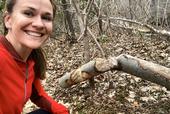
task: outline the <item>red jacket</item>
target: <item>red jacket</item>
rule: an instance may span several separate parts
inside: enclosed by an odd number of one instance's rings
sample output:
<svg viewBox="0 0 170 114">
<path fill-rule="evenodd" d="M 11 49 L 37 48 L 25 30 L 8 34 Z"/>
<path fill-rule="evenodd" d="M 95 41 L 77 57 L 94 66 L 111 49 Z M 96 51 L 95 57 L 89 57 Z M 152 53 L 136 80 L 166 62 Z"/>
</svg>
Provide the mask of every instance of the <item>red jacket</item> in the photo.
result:
<svg viewBox="0 0 170 114">
<path fill-rule="evenodd" d="M 68 114 L 67 110 L 64 106 L 59 104 L 52 99 L 52 98 L 48 96 L 41 85 L 40 80 L 34 76 L 34 71 L 33 66 L 34 68 L 34 62 L 32 59 L 28 59 L 27 62 L 22 62 L 22 60 L 18 54 L 16 52 L 12 46 L 7 40 L 7 39 L 1 36 L 0 37 L 0 114 L 21 114 L 22 111 L 25 104 L 28 100 L 30 98 L 32 102 L 43 109 L 47 110 L 53 114 Z"/>
</svg>

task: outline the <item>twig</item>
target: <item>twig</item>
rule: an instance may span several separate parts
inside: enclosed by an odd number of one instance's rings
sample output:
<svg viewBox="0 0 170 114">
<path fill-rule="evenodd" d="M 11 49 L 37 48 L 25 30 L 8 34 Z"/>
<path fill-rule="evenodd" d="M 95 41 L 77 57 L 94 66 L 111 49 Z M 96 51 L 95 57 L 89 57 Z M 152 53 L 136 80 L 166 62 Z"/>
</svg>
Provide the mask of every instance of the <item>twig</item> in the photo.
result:
<svg viewBox="0 0 170 114">
<path fill-rule="evenodd" d="M 105 54 L 102 48 L 98 42 L 96 38 L 92 32 L 91 31 L 89 27 L 87 27 L 87 29 L 90 35 L 91 35 L 98 47 L 101 52 L 102 56 L 105 57 Z"/>
</svg>

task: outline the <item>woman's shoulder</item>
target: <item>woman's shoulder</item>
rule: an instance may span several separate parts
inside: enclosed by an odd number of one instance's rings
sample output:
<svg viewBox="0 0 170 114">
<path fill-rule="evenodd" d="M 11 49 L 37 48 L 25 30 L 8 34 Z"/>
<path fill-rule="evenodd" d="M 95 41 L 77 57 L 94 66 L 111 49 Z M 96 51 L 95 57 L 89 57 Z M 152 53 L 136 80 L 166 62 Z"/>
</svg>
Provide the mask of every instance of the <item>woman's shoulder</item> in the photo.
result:
<svg viewBox="0 0 170 114">
<path fill-rule="evenodd" d="M 7 51 L 6 53 L 5 49 L 2 48 L 0 44 L 0 60 L 7 56 Z"/>
<path fill-rule="evenodd" d="M 9 52 L 5 49 L 1 43 L 0 44 L 0 61 L 4 60 L 10 57 L 10 56 Z"/>
<path fill-rule="evenodd" d="M 5 46 L 6 42 L 5 44 L 5 37 L 1 35 L 0 36 L 0 60 L 4 58 L 6 58 L 10 57 L 10 53 L 8 51 Z"/>
</svg>

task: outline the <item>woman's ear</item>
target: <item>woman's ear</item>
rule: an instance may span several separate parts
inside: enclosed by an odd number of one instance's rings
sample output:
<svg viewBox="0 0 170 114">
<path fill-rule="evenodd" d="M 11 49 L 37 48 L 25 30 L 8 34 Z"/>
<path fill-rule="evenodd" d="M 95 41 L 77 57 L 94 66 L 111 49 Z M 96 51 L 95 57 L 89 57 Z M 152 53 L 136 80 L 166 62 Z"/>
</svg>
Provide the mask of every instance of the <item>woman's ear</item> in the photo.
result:
<svg viewBox="0 0 170 114">
<path fill-rule="evenodd" d="M 4 19 L 4 24 L 7 29 L 10 29 L 11 27 L 11 15 L 7 12 L 5 12 L 4 14 L 3 21 Z"/>
</svg>

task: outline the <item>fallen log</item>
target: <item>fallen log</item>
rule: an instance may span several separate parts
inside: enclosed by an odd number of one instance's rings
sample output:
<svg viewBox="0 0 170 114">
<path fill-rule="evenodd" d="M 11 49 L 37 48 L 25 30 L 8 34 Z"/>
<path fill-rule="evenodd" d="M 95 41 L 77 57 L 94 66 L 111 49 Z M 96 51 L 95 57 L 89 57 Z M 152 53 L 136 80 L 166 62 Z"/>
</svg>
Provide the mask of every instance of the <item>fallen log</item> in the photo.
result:
<svg viewBox="0 0 170 114">
<path fill-rule="evenodd" d="M 60 86 L 65 88 L 86 80 L 105 72 L 109 71 L 110 70 L 117 70 L 125 72 L 129 74 L 131 74 L 141 78 L 152 82 L 165 87 L 169 90 L 170 88 L 170 68 L 168 68 L 164 66 L 147 61 L 128 55 L 123 54 L 117 57 L 111 57 L 107 59 L 98 58 L 83 65 L 79 68 L 69 73 L 66 73 L 65 75 L 58 79 Z"/>
</svg>

